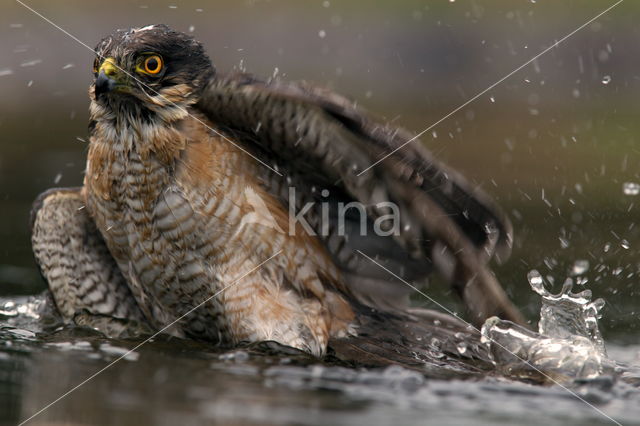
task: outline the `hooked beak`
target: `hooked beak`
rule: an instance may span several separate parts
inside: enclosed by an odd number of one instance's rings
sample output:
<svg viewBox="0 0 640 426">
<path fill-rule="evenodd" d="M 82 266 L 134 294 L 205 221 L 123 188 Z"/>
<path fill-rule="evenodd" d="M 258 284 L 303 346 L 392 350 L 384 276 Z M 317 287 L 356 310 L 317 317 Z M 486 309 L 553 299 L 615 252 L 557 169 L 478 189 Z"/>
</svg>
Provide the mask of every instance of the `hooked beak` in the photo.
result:
<svg viewBox="0 0 640 426">
<path fill-rule="evenodd" d="M 95 84 L 95 99 L 99 98 L 102 94 L 117 90 L 122 90 L 125 86 L 122 82 L 122 73 L 115 63 L 114 59 L 109 57 L 105 59 L 99 69 Z"/>
</svg>

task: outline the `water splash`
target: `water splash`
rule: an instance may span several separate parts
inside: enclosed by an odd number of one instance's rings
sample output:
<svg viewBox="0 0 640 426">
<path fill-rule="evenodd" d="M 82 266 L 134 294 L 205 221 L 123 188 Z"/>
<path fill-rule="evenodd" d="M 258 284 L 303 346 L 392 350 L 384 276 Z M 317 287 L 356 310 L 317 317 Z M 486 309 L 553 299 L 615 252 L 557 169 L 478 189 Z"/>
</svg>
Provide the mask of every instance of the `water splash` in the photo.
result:
<svg viewBox="0 0 640 426">
<path fill-rule="evenodd" d="M 592 300 L 592 295 L 590 290 L 573 293 L 573 279 L 567 279 L 559 294 L 551 294 L 544 286 L 544 280 L 538 271 L 534 270 L 527 275 L 531 289 L 541 296 L 542 302 L 537 333 L 513 323 L 493 317 L 487 320 L 482 328 L 482 339 L 489 349 L 492 358 L 497 368 L 505 374 L 513 377 L 547 381 L 551 378 L 557 381 L 568 381 L 576 379 L 588 379 L 597 377 L 612 364 L 608 361 L 604 343 L 598 327 L 598 320 L 601 316 L 600 312 L 605 303 L 603 299 Z"/>
</svg>

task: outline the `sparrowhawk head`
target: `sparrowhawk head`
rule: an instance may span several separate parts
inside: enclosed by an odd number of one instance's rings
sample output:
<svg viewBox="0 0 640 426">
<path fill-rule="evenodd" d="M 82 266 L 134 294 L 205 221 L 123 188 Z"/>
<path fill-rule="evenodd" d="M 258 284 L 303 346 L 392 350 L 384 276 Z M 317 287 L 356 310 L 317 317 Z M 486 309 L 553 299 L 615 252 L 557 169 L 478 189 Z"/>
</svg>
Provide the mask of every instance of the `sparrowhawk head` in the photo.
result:
<svg viewBox="0 0 640 426">
<path fill-rule="evenodd" d="M 206 82 L 214 73 L 214 69 L 201 44 L 186 34 L 172 30 L 165 25 L 151 25 L 144 27 L 116 31 L 99 42 L 96 48 L 96 57 L 93 68 L 95 80 L 90 89 L 90 96 L 100 107 L 116 112 L 124 111 L 146 114 L 188 105 L 197 101 L 198 94 Z"/>
</svg>

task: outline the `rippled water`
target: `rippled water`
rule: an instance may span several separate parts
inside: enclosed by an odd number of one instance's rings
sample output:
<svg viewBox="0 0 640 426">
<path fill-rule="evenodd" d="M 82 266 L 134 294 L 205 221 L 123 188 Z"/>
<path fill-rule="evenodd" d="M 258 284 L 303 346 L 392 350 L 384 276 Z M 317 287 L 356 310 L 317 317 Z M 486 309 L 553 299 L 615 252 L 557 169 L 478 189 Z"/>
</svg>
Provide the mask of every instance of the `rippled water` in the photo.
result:
<svg viewBox="0 0 640 426">
<path fill-rule="evenodd" d="M 349 368 L 323 363 L 300 352 L 271 343 L 258 344 L 231 351 L 220 351 L 196 342 L 162 336 L 132 352 L 139 341 L 107 338 L 89 329 L 59 325 L 45 296 L 3 299 L 0 305 L 0 420 L 7 424 L 15 424 L 31 416 L 76 386 L 82 385 L 34 418 L 33 424 L 60 422 L 116 424 L 198 424 L 204 421 L 239 424 L 274 424 L 279 423 L 312 424 L 423 424 L 427 419 L 436 424 L 545 424 L 560 422 L 564 424 L 607 424 L 612 422 L 588 404 L 596 407 L 623 424 L 636 424 L 640 418 L 640 389 L 634 382 L 640 375 L 640 346 L 608 346 L 609 359 L 620 361 L 615 365 L 626 370 L 626 376 L 611 371 L 574 381 L 563 381 L 565 388 L 555 385 L 543 386 L 493 377 L 477 381 L 447 381 L 427 379 L 419 373 L 396 366 L 380 369 Z M 104 367 L 108 367 L 86 383 L 81 384 Z M 108 365 L 124 355 L 124 359 Z"/>
</svg>

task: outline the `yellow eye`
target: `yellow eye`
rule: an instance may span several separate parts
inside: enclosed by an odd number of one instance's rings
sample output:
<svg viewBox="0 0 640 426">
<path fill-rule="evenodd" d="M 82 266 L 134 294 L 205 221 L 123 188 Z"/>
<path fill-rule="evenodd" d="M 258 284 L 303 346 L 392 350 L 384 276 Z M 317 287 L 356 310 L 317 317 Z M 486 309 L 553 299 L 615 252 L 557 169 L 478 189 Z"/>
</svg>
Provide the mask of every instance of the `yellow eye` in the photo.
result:
<svg viewBox="0 0 640 426">
<path fill-rule="evenodd" d="M 143 71 L 149 74 L 153 75 L 158 74 L 162 70 L 163 66 L 163 62 L 162 58 L 158 55 L 152 55 L 145 58 L 143 62 Z"/>
</svg>

